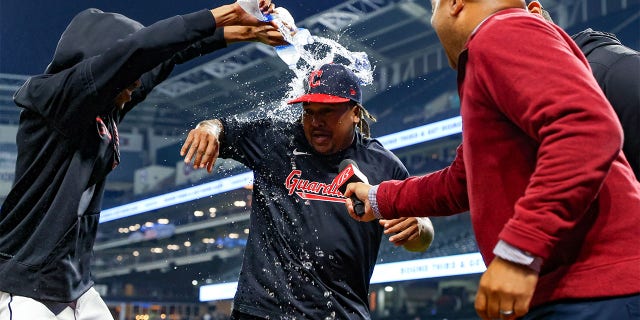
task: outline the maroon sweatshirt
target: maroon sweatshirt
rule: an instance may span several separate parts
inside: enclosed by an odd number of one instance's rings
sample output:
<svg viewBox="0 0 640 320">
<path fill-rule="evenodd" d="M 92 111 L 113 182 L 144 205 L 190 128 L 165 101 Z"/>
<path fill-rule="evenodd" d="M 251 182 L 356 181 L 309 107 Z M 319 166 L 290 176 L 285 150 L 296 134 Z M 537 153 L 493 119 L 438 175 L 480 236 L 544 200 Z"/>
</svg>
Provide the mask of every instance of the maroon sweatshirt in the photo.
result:
<svg viewBox="0 0 640 320">
<path fill-rule="evenodd" d="M 470 210 L 478 245 L 487 265 L 495 258 L 492 251 L 499 239 L 544 259 L 532 305 L 567 298 L 606 297 L 640 292 L 640 187 L 621 151 L 622 133 L 615 114 L 593 77 L 585 58 L 571 38 L 558 27 L 520 9 L 502 10 L 484 21 L 469 39 L 458 63 L 458 82 L 463 124 L 463 142 L 453 163 L 443 170 L 402 181 L 387 181 L 379 186 L 377 197 L 380 213 L 386 218 L 405 216 L 448 215 Z"/>
</svg>

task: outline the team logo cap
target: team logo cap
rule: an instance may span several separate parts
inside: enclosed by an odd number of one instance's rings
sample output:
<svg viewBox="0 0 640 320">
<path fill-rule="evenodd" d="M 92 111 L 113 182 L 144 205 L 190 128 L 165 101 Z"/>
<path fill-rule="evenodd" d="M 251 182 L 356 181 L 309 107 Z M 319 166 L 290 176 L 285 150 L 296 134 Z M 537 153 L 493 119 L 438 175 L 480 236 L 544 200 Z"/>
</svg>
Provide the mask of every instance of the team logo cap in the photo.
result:
<svg viewBox="0 0 640 320">
<path fill-rule="evenodd" d="M 312 71 L 309 76 L 308 80 L 306 93 L 298 98 L 288 101 L 288 104 L 311 102 L 334 104 L 348 102 L 350 100 L 362 105 L 362 93 L 357 76 L 350 70 L 343 65 L 337 64 L 325 64 L 320 69 Z"/>
</svg>

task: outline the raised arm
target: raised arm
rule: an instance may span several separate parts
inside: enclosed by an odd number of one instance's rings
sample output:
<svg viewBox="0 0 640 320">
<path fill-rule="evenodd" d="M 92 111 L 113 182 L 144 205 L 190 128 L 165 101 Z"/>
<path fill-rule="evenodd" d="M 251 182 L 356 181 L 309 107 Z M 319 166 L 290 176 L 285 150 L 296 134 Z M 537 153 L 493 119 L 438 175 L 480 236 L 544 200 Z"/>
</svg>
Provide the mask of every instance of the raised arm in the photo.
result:
<svg viewBox="0 0 640 320">
<path fill-rule="evenodd" d="M 140 78 L 142 86 L 133 92 L 132 99 L 125 107 L 125 113 L 132 109 L 133 107 L 145 99 L 148 94 L 159 84 L 167 78 L 173 70 L 175 65 L 184 63 L 195 58 L 205 55 L 220 49 L 226 48 L 228 44 L 240 42 L 260 42 L 272 46 L 283 45 L 287 43 L 277 28 L 269 24 L 265 24 L 258 26 L 229 26 L 216 29 L 213 35 L 206 38 L 191 45 L 185 49 L 177 53 L 171 58 L 145 74 Z"/>
<path fill-rule="evenodd" d="M 197 169 L 206 167 L 207 171 L 211 173 L 219 154 L 221 136 L 224 132 L 224 128 L 222 124 L 219 120 L 215 119 L 213 120 L 206 120 L 199 123 L 196 128 L 190 131 L 187 138 L 180 151 L 181 156 L 185 157 L 185 163 L 191 163 L 193 159 L 193 167 Z"/>
</svg>

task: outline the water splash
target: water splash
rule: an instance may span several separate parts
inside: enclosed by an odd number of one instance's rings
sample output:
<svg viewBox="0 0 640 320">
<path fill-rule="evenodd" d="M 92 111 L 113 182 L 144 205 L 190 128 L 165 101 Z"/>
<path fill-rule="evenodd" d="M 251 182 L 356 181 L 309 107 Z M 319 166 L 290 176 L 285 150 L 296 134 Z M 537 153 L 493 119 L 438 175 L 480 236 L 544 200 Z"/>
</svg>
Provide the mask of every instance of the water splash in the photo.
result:
<svg viewBox="0 0 640 320">
<path fill-rule="evenodd" d="M 355 52 L 346 48 L 335 40 L 318 36 L 313 36 L 306 32 L 308 39 L 294 42 L 291 46 L 295 46 L 296 54 L 300 56 L 295 58 L 296 62 L 290 65 L 288 70 L 279 77 L 280 81 L 275 86 L 283 86 L 284 92 L 274 96 L 269 93 L 258 92 L 250 89 L 251 83 L 239 84 L 245 89 L 246 95 L 253 97 L 252 101 L 261 101 L 248 111 L 230 116 L 241 122 L 251 122 L 257 119 L 268 118 L 278 121 L 295 122 L 300 119 L 302 112 L 301 108 L 291 106 L 286 102 L 305 93 L 308 75 L 313 71 L 328 63 L 342 64 L 355 73 L 362 87 L 373 83 L 373 69 L 366 52 Z"/>
<path fill-rule="evenodd" d="M 293 76 L 287 85 L 288 88 L 282 99 L 263 109 L 267 117 L 289 121 L 300 119 L 300 109 L 291 107 L 286 102 L 299 96 L 305 94 L 305 82 L 309 74 L 313 71 L 318 69 L 323 65 L 329 63 L 342 64 L 352 71 L 358 78 L 362 87 L 373 84 L 373 73 L 374 69 L 371 65 L 368 56 L 365 52 L 353 52 L 346 48 L 335 40 L 318 36 L 311 36 L 314 41 L 305 41 L 299 44 L 294 44 L 296 50 L 300 56 L 296 63 L 290 66 Z M 259 109 L 264 106 L 258 106 Z"/>
<path fill-rule="evenodd" d="M 274 14 L 263 15 L 259 8 L 259 2 L 255 0 L 237 0 L 238 4 L 247 12 L 261 21 L 274 21 L 285 39 L 290 45 L 279 46 L 275 47 L 276 52 L 283 62 L 294 72 L 294 76 L 288 85 L 289 89 L 281 100 L 268 105 L 254 106 L 253 110 L 244 114 L 239 120 L 248 120 L 265 116 L 286 121 L 293 121 L 299 119 L 300 113 L 300 108 L 292 108 L 287 105 L 287 101 L 305 93 L 304 81 L 310 72 L 319 68 L 323 65 L 329 63 L 341 64 L 352 70 L 359 80 L 362 86 L 373 84 L 373 71 L 366 52 L 352 52 L 334 40 L 318 36 L 312 36 L 308 29 L 296 27 L 294 19 L 286 9 L 281 7 L 275 8 Z"/>
<path fill-rule="evenodd" d="M 366 52 L 353 52 L 349 50 L 336 41 L 331 39 L 318 36 L 311 36 L 313 40 L 312 44 L 306 41 L 301 44 L 294 44 L 300 56 L 295 66 L 291 69 L 294 73 L 294 77 L 290 84 L 287 98 L 293 98 L 303 94 L 305 90 L 304 86 L 304 82 L 311 71 L 318 69 L 324 64 L 331 63 L 342 64 L 352 71 L 358 78 L 363 86 L 369 85 L 373 83 L 373 71 Z"/>
</svg>

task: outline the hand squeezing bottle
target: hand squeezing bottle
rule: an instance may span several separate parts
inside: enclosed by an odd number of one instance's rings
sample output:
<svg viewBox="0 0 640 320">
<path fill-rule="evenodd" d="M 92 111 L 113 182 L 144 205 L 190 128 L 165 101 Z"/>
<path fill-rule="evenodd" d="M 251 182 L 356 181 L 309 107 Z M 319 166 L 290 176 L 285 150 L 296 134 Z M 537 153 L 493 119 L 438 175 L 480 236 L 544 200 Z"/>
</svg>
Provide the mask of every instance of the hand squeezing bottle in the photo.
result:
<svg viewBox="0 0 640 320">
<path fill-rule="evenodd" d="M 287 9 L 280 7 L 274 9 L 274 13 L 265 15 L 259 10 L 258 0 L 237 0 L 237 3 L 248 13 L 252 15 L 261 21 L 273 21 L 278 28 L 279 32 L 283 35 L 284 40 L 290 45 L 281 45 L 274 48 L 279 57 L 286 63 L 289 68 L 294 69 L 301 56 L 300 51 L 304 45 L 313 43 L 313 38 L 307 29 L 295 27 L 295 21 Z"/>
</svg>

